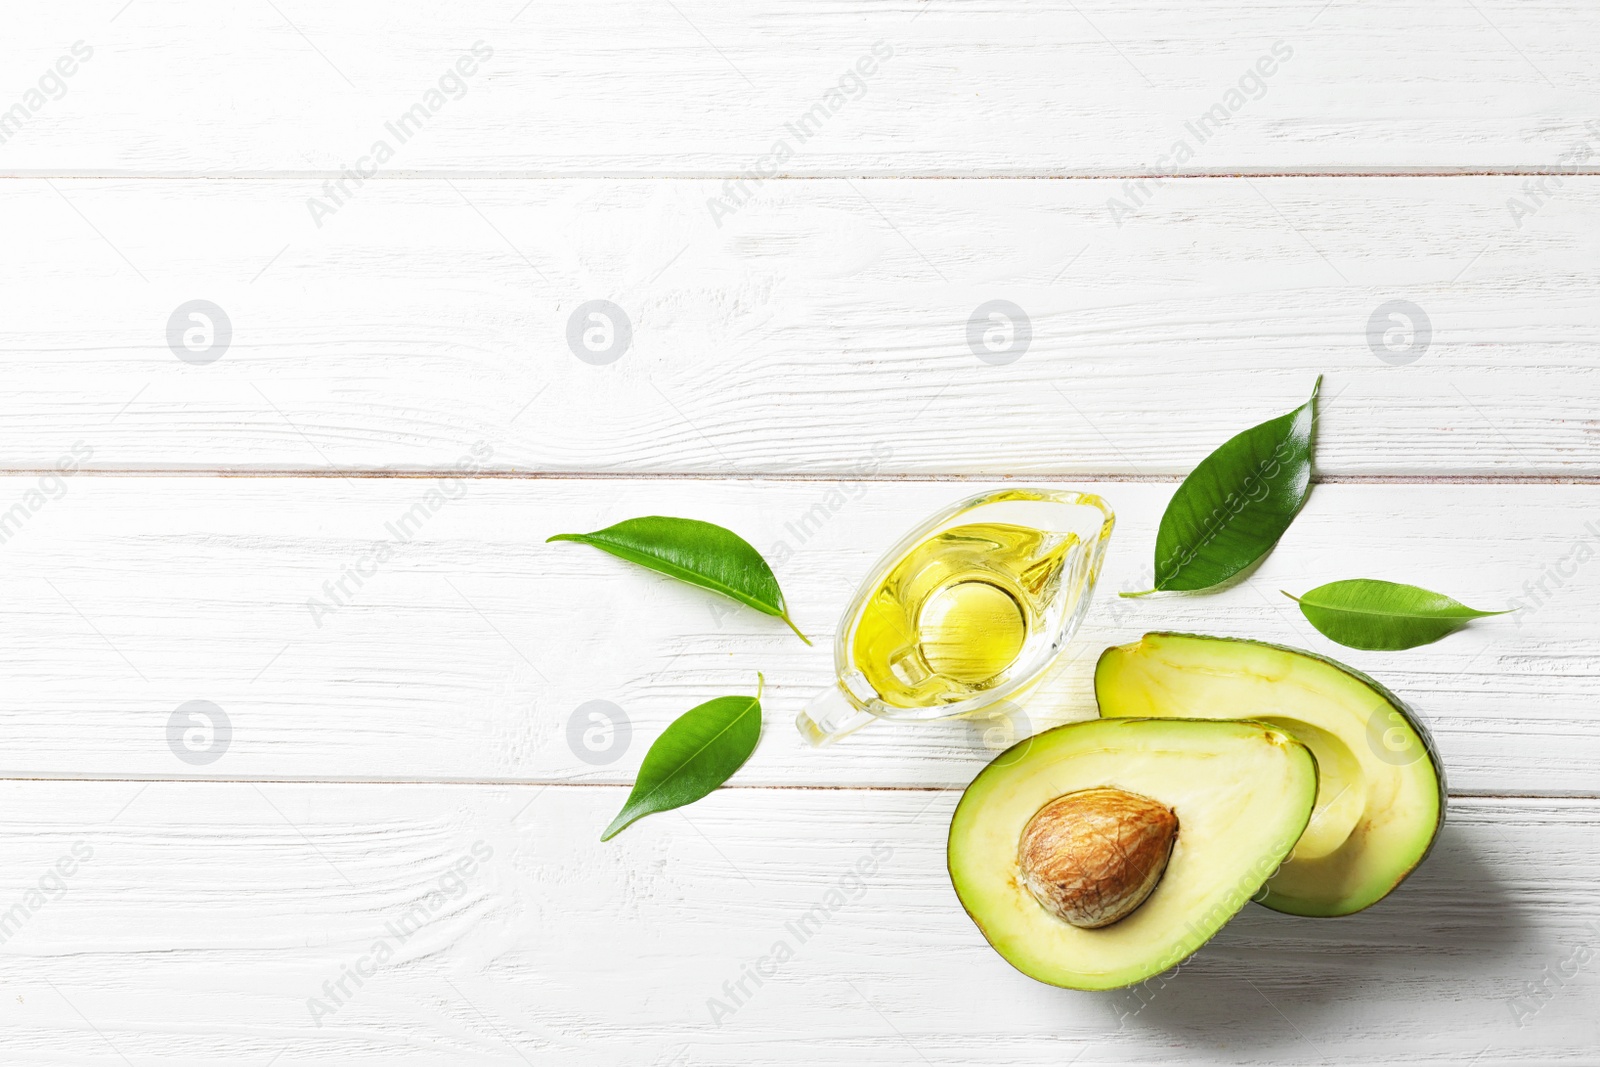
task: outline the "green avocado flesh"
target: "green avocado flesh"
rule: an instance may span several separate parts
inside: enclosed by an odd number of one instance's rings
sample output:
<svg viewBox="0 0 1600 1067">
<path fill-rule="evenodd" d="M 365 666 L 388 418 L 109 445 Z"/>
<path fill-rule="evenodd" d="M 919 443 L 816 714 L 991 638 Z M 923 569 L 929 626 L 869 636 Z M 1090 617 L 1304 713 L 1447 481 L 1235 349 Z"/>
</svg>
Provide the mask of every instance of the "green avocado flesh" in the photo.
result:
<svg viewBox="0 0 1600 1067">
<path fill-rule="evenodd" d="M 1102 717 L 1153 717 L 1260 720 L 1281 727 L 1313 750 L 1319 767 L 1320 786 L 1312 821 L 1290 859 L 1268 883 L 1261 903 L 1274 910 L 1303 916 L 1339 916 L 1365 909 L 1392 891 L 1425 857 L 1444 818 L 1444 781 L 1428 736 L 1404 703 L 1372 679 L 1336 662 L 1308 652 L 1254 641 L 1154 632 L 1136 643 L 1106 649 L 1096 667 L 1095 690 Z"/>
<path fill-rule="evenodd" d="M 1252 897 L 1293 848 L 1309 821 L 1317 788 L 1317 768 L 1310 752 L 1282 731 L 1261 722 L 1099 719 L 1054 728 L 1018 743 L 991 762 L 967 788 L 953 816 L 948 843 L 949 872 L 958 898 L 991 945 L 1017 969 L 1045 984 L 1099 991 L 1130 985 L 1172 968 L 1199 948 Z M 1060 796 L 1105 785 L 1155 800 L 1177 815 L 1178 828 L 1165 871 L 1147 899 L 1122 920 L 1093 930 L 1073 926 L 1044 908 L 1019 881 L 1019 842 L 1034 813 Z"/>
</svg>

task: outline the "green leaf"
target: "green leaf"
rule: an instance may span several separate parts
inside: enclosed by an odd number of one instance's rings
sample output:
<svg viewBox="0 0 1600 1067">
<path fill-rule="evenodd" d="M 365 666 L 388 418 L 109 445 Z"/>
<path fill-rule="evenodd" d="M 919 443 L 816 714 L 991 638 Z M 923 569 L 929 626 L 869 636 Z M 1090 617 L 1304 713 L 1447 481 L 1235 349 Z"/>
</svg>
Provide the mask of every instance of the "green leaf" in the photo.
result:
<svg viewBox="0 0 1600 1067">
<path fill-rule="evenodd" d="M 760 675 L 757 696 L 728 696 L 716 698 L 689 710 L 669 725 L 647 752 L 628 800 L 600 837 L 607 841 L 640 817 L 690 804 L 714 791 L 745 763 L 756 747 L 761 731 L 760 696 L 765 684 Z"/>
<path fill-rule="evenodd" d="M 573 541 L 597 547 L 620 558 L 734 599 L 763 613 L 782 619 L 809 646 L 811 642 L 790 619 L 781 589 L 770 566 L 753 546 L 727 528 L 698 520 L 660 516 L 648 516 L 623 521 L 605 529 L 585 534 L 557 534 L 546 541 Z"/>
<path fill-rule="evenodd" d="M 1507 613 L 1472 609 L 1445 595 L 1410 585 L 1370 579 L 1354 579 L 1324 584 L 1298 597 L 1284 593 L 1298 603 L 1304 615 L 1318 631 L 1341 645 L 1364 650 L 1400 650 L 1431 643 L 1466 625 L 1470 620 Z"/>
<path fill-rule="evenodd" d="M 1315 407 L 1321 383 L 1319 376 L 1310 399 L 1297 409 L 1238 434 L 1205 458 L 1179 487 L 1162 516 L 1156 542 L 1153 589 L 1122 596 L 1140 596 L 1159 591 L 1196 591 L 1219 585 L 1256 562 L 1274 546 L 1304 504 L 1309 492 Z"/>
</svg>

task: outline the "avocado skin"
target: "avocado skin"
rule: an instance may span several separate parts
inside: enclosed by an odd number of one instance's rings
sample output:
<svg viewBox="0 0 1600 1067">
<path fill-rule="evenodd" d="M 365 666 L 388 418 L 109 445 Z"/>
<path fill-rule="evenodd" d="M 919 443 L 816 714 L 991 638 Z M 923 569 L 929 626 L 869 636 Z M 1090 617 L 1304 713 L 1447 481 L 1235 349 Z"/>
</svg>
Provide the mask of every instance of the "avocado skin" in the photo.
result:
<svg viewBox="0 0 1600 1067">
<path fill-rule="evenodd" d="M 1421 741 L 1438 786 L 1438 815 L 1431 832 L 1428 844 L 1416 861 L 1396 878 L 1385 893 L 1385 897 L 1396 889 L 1426 860 L 1436 846 L 1446 818 L 1448 795 L 1445 767 L 1430 731 L 1409 705 L 1384 685 L 1366 674 L 1342 662 L 1316 652 L 1273 642 L 1178 631 L 1149 631 L 1137 642 L 1106 647 L 1098 657 L 1095 672 L 1096 680 L 1107 656 L 1113 652 L 1137 644 L 1150 637 L 1170 637 L 1264 647 L 1312 659 L 1348 675 L 1374 691 L 1402 716 Z M 1365 908 L 1347 912 L 1337 912 L 1319 916 L 1305 916 L 1299 912 L 1291 912 L 1259 900 L 1260 905 L 1280 913 L 1312 918 L 1340 918 L 1361 913 Z"/>
</svg>

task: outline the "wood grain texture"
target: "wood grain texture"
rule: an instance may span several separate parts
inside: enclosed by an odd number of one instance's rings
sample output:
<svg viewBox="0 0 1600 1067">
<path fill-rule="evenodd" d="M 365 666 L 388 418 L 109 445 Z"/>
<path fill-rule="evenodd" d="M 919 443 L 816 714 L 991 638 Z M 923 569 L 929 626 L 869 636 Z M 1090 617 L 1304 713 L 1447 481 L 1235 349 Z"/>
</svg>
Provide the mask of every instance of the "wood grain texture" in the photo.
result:
<svg viewBox="0 0 1600 1067">
<path fill-rule="evenodd" d="M 712 480 L 488 480 L 111 477 L 78 474 L 20 526 L 6 509 L 36 487 L 36 479 L 0 480 L 9 598 L 0 623 L 9 684 L 0 710 L 1 770 L 16 775 L 630 782 L 647 746 L 676 715 L 713 696 L 754 692 L 757 671 L 766 673 L 766 738 L 735 781 L 747 785 L 963 786 L 1010 734 L 997 724 L 875 725 L 824 751 L 807 748 L 791 724 L 797 710 L 832 679 L 831 639 L 838 614 L 872 563 L 912 522 L 980 488 L 940 482 L 814 483 Z M 1216 595 L 1123 600 L 1114 591 L 1147 588 L 1154 530 L 1171 485 L 1092 484 L 1120 514 L 1099 596 L 1059 679 L 1026 707 L 1032 729 L 1094 714 L 1089 673 L 1098 650 L 1156 628 L 1255 637 L 1323 651 L 1373 674 L 1409 700 L 1436 732 L 1455 792 L 1600 794 L 1593 700 L 1600 568 L 1594 566 L 1593 489 L 1581 486 L 1321 485 L 1281 545 L 1246 583 Z M 544 544 L 550 533 L 596 529 L 635 514 L 679 514 L 721 523 L 742 534 L 772 559 L 796 620 L 817 644 L 806 648 L 780 622 L 574 543 Z M 1279 589 L 1299 592 L 1331 579 L 1362 576 L 1411 581 L 1486 607 L 1525 606 L 1428 647 L 1391 654 L 1341 649 L 1315 633 Z M 233 739 L 216 762 L 188 765 L 169 747 L 168 718 L 191 700 L 213 701 L 230 718 Z M 591 765 L 567 734 L 589 700 L 611 701 L 631 722 L 632 740 Z"/>
<path fill-rule="evenodd" d="M 1600 327 L 1593 286 L 1600 273 L 1600 178 L 1568 180 L 1517 221 L 1506 206 L 1528 179 L 1474 178 L 1189 180 L 1166 185 L 1119 228 L 1105 210 L 1124 182 L 802 181 L 771 184 L 719 230 L 704 204 L 722 183 L 693 181 L 384 181 L 365 184 L 318 230 L 305 208 L 320 182 L 12 181 L 0 203 L 0 291 L 7 293 L 0 345 L 7 385 L 0 466 L 47 467 L 81 438 L 98 468 L 442 469 L 486 441 L 497 469 L 701 473 L 1182 473 L 1240 428 L 1296 407 L 1326 373 L 1317 466 L 1323 474 L 1600 476 L 1600 379 L 1586 345 Z M 184 362 L 169 349 L 168 318 L 194 298 L 218 303 L 232 322 L 231 347 L 207 366 Z M 590 365 L 568 349 L 568 322 L 593 298 L 615 301 L 632 322 L 632 345 L 610 365 Z M 989 300 L 1010 300 L 1030 318 L 1033 340 L 1014 362 L 991 364 L 969 347 L 968 319 Z M 1404 366 L 1381 360 L 1368 335 L 1373 316 L 1396 299 L 1416 305 L 1431 331 Z M 1402 344 L 1405 322 L 1377 316 Z"/>
<path fill-rule="evenodd" d="M 283 0 L 221 12 L 196 0 L 83 0 L 17 11 L 0 53 L 12 102 L 26 99 L 76 40 L 93 52 L 60 89 L 49 81 L 0 156 L 8 173 L 239 174 L 269 171 L 334 172 L 355 165 L 379 137 L 394 142 L 391 173 L 597 174 L 744 173 L 787 138 L 794 152 L 770 169 L 791 174 L 1123 174 L 1173 168 L 1189 171 L 1556 167 L 1591 117 L 1600 85 L 1590 63 L 1600 32 L 1582 0 L 1356 3 L 1267 0 L 1198 5 L 1173 0 L 1024 2 L 762 0 L 733 8 L 707 0 L 563 0 L 454 6 L 409 0 L 384 7 Z M 420 104 L 427 120 L 402 143 L 386 126 Z M 848 77 L 877 44 L 891 56 L 858 80 Z M 456 62 L 477 44 L 492 55 L 459 79 Z M 1225 121 L 1198 137 L 1187 128 L 1219 105 Z M 804 140 L 787 130 L 820 105 L 825 108 Z M 1190 142 L 1193 157 L 1172 160 L 1177 141 Z"/>
<path fill-rule="evenodd" d="M 1595 802 L 1458 801 L 1433 856 L 1396 894 L 1362 915 L 1337 921 L 1294 919 L 1249 906 L 1177 974 L 1134 991 L 1087 995 L 1039 985 L 1008 968 L 962 912 L 944 872 L 944 839 L 956 792 L 722 791 L 691 808 L 650 818 L 603 846 L 594 832 L 623 800 L 623 788 L 157 783 L 6 783 L 0 904 L 22 903 L 76 846 L 90 855 L 8 925 L 0 970 L 5 990 L 0 1049 L 8 1062 L 213 1064 L 217 1062 L 644 1065 L 912 1064 L 1463 1064 L 1591 1063 L 1600 872 L 1591 844 L 1600 826 Z M 1544 982 L 1550 995 L 1533 1001 L 1528 986 Z M 1587 964 L 1563 964 L 1586 946 Z"/>
<path fill-rule="evenodd" d="M 60 1064 L 1035 1065 L 1592 1064 L 1600 929 L 1600 739 L 1594 728 L 1600 533 L 1596 279 L 1600 277 L 1600 22 L 1581 0 L 909 2 L 643 0 L 204 5 L 191 0 L 72 0 L 8 10 L 0 70 L 0 557 L 6 565 L 0 741 L 0 1060 Z M 1392 899 L 1338 923 L 1246 910 L 1177 975 L 1108 997 L 1049 990 L 1009 970 L 963 914 L 944 873 L 944 838 L 957 793 L 1012 731 L 992 723 L 869 728 L 827 751 L 803 746 L 791 717 L 830 677 L 831 626 L 868 564 L 917 518 L 998 478 L 1090 477 L 1120 514 L 1099 597 L 1062 672 L 1027 707 L 1029 731 L 1092 714 L 1092 653 L 1157 627 L 1279 640 L 1343 658 L 1401 692 L 1433 729 L 1450 776 L 1451 814 L 1433 856 Z M 1299 404 L 1325 373 L 1317 470 L 1330 478 L 1258 573 L 1216 596 L 1119 601 L 1114 591 L 1146 587 L 1156 521 L 1177 477 L 1233 432 Z M 731 525 L 769 555 L 812 649 L 775 621 L 549 536 L 657 511 Z M 751 688 L 765 671 L 766 737 L 728 789 L 598 842 L 650 742 L 689 705 Z M 1330 645 L 1277 593 L 1356 576 L 1415 582 L 1480 606 L 1522 609 L 1416 651 L 1364 654 Z M 613 364 L 580 361 L 567 336 L 584 303 L 622 307 L 633 338 Z M 968 319 L 996 299 L 1022 308 L 1033 335 L 1018 359 L 972 347 Z M 183 304 L 217 303 L 232 332 L 215 362 L 182 358 Z"/>
</svg>

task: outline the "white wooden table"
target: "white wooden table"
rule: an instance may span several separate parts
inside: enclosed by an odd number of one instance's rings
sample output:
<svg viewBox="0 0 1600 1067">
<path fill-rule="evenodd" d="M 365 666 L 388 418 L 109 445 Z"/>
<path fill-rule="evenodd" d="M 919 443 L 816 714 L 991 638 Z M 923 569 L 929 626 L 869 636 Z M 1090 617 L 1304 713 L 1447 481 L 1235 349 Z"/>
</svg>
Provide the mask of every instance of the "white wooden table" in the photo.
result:
<svg viewBox="0 0 1600 1067">
<path fill-rule="evenodd" d="M 1600 1063 L 1600 563 L 1600 73 L 1600 13 L 1583 0 L 1206 0 L 849 0 L 498 0 L 494 3 L 70 0 L 9 9 L 0 43 L 0 321 L 4 700 L 0 702 L 0 1060 L 8 1064 L 1310 1064 Z M 1093 487 L 1120 515 L 1101 595 L 1059 684 L 1029 707 L 1035 729 L 1093 714 L 1087 669 L 1103 646 L 1163 627 L 1280 640 L 1346 658 L 1407 696 L 1433 728 L 1449 771 L 1450 816 L 1434 855 L 1398 894 L 1353 919 L 1300 921 L 1249 907 L 1171 981 L 1142 997 L 1056 991 L 1011 971 L 962 914 L 943 870 L 947 816 L 989 751 L 969 727 L 873 728 L 823 752 L 804 748 L 791 716 L 830 677 L 830 631 L 863 568 L 924 512 L 1003 479 Z M 1156 521 L 1179 476 L 1229 434 L 1300 403 L 1326 373 L 1316 489 L 1304 514 L 1252 581 L 1212 597 L 1120 601 L 1148 565 Z M 777 623 L 547 536 L 655 512 L 731 525 L 769 554 L 813 649 Z M 727 790 L 598 842 L 649 742 L 689 705 L 749 687 L 766 675 L 766 736 Z M 1313 633 L 1279 591 L 1357 575 L 1409 581 L 1520 612 L 1409 653 L 1351 653 Z M 998 355 L 968 344 L 968 318 L 994 299 L 1023 309 L 1032 339 Z M 569 320 L 595 299 L 620 307 L 632 334 L 600 354 L 568 346 Z M 799 916 L 842 886 L 845 903 L 759 985 L 745 977 Z M 619 708 L 609 757 L 570 740 L 592 700 Z"/>
</svg>

